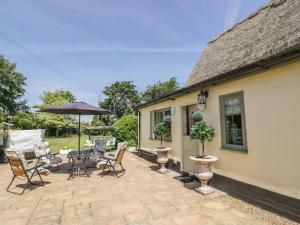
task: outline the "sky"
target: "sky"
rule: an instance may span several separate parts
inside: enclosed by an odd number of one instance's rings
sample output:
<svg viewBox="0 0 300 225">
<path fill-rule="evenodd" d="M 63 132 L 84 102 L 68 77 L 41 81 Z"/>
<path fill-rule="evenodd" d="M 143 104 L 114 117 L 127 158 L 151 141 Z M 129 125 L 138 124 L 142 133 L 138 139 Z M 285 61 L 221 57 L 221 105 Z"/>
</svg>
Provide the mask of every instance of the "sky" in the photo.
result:
<svg viewBox="0 0 300 225">
<path fill-rule="evenodd" d="M 136 84 L 138 91 L 144 91 L 147 86 L 160 81 L 164 81 L 173 76 L 177 77 L 179 83 L 182 87 L 186 80 L 207 42 L 219 33 L 224 31 L 266 3 L 267 0 L 127 0 L 28 0 L 0 0 L 0 53 L 11 61 L 17 63 L 17 70 L 27 76 L 27 83 L 25 96 L 30 106 L 40 103 L 40 97 L 43 91 L 53 91 L 59 89 L 69 90 L 73 92 L 78 100 L 96 105 L 100 94 L 100 99 L 106 97 L 101 94 L 104 87 L 109 85 L 116 81 L 130 80 Z"/>
</svg>

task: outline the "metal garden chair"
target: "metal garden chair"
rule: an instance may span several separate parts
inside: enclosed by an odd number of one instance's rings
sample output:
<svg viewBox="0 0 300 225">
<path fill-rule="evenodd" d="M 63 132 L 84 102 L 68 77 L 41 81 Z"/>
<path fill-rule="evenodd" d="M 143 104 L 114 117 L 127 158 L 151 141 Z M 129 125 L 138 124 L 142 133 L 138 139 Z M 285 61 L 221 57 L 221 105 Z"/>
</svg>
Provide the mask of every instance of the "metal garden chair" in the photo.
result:
<svg viewBox="0 0 300 225">
<path fill-rule="evenodd" d="M 123 167 L 122 162 L 125 152 L 127 148 L 127 145 L 123 144 L 117 152 L 117 154 L 113 154 L 109 153 L 104 155 L 104 160 L 106 160 L 106 163 L 104 167 L 102 172 L 104 173 L 107 166 L 109 166 L 109 169 L 105 174 L 108 174 L 111 170 L 112 169 L 114 173 L 117 177 L 120 177 L 117 172 L 116 173 L 115 167 L 119 165 L 121 168 L 123 172 L 123 174 L 125 173 L 125 169 Z"/>
<path fill-rule="evenodd" d="M 45 163 L 37 163 L 35 166 L 25 169 L 25 167 L 21 158 L 14 156 L 7 156 L 7 159 L 10 165 L 13 175 L 13 177 L 7 188 L 7 191 L 10 192 L 9 189 L 16 177 L 17 178 L 23 178 L 27 179 L 27 182 L 21 193 L 15 193 L 21 195 L 22 195 L 26 189 L 29 185 L 29 184 L 33 185 L 44 186 L 44 183 L 41 176 L 41 171 L 40 173 L 39 168 L 43 167 Z M 36 175 L 38 175 L 42 184 L 33 183 L 32 180 L 32 178 Z"/>
<path fill-rule="evenodd" d="M 107 140 L 106 138 L 99 138 L 95 139 L 95 145 L 93 151 L 89 154 L 88 155 L 86 162 L 87 164 L 92 165 L 94 165 L 91 167 L 94 167 L 100 161 L 104 154 L 106 150 L 106 146 Z M 89 152 L 88 150 L 87 152 Z"/>
</svg>

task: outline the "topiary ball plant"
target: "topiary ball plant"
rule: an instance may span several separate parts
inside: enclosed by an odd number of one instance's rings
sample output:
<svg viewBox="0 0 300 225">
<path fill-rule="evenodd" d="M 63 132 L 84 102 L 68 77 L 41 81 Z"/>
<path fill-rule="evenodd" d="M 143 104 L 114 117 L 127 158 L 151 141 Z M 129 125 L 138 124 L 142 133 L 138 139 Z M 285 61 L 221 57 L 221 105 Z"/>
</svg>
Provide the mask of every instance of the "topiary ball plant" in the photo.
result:
<svg viewBox="0 0 300 225">
<path fill-rule="evenodd" d="M 199 122 L 203 120 L 203 116 L 201 112 L 199 111 L 195 111 L 192 115 L 192 120 L 195 122 Z"/>
<path fill-rule="evenodd" d="M 172 117 L 170 115 L 166 115 L 163 119 L 163 122 L 167 124 L 171 124 L 172 120 Z"/>
<path fill-rule="evenodd" d="M 169 131 L 169 127 L 166 123 L 162 122 L 159 123 L 155 126 L 154 133 L 160 136 L 161 146 L 162 148 L 162 143 L 163 135 L 168 133 Z"/>
<path fill-rule="evenodd" d="M 209 141 L 209 142 L 213 140 L 215 134 L 215 130 L 212 126 L 208 124 L 204 121 L 199 121 L 201 122 L 196 122 L 195 125 L 193 125 L 190 131 L 191 140 L 192 139 L 197 139 L 201 141 L 202 147 L 202 153 L 201 157 L 203 158 L 205 157 L 204 144 L 205 140 Z"/>
</svg>

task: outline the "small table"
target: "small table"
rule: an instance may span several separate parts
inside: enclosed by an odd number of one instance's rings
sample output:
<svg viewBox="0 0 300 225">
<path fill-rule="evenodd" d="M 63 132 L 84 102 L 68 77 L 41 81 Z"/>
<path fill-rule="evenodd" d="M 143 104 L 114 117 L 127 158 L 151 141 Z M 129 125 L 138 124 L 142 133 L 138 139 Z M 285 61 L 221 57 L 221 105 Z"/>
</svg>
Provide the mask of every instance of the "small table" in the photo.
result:
<svg viewBox="0 0 300 225">
<path fill-rule="evenodd" d="M 77 171 L 77 175 L 85 175 L 89 177 L 89 175 L 87 172 L 86 163 L 86 159 L 89 157 L 87 152 L 84 151 L 79 154 L 80 153 L 76 151 L 72 151 L 68 153 L 67 157 L 69 160 L 69 164 L 71 164 L 70 168 L 69 169 L 69 179 L 73 177 L 75 171 Z"/>
</svg>

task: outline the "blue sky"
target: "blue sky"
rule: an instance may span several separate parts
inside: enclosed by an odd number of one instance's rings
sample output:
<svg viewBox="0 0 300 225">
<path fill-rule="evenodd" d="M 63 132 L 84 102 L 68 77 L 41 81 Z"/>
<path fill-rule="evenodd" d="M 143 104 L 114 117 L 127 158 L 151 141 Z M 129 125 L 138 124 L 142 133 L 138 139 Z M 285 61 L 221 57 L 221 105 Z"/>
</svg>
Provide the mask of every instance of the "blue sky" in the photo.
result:
<svg viewBox="0 0 300 225">
<path fill-rule="evenodd" d="M 139 91 L 144 90 L 147 86 L 156 82 L 166 80 L 173 76 L 178 77 L 179 84 L 183 85 L 207 42 L 217 34 L 225 30 L 267 2 L 267 0 L 127 0 L 86 0 L 42 0 L 38 1 L 30 0 L 25 1 L 9 0 L 2 0 L 0 7 L 0 31 L 12 38 L 30 51 L 29 53 L 16 44 L 0 36 L 0 53 L 6 56 L 10 60 L 17 63 L 17 69 L 27 76 L 26 98 L 30 105 L 38 104 L 41 93 L 46 90 L 66 89 L 72 91 L 79 100 L 93 104 L 97 104 L 98 97 L 104 87 L 116 81 L 131 80 L 136 84 Z"/>
</svg>

